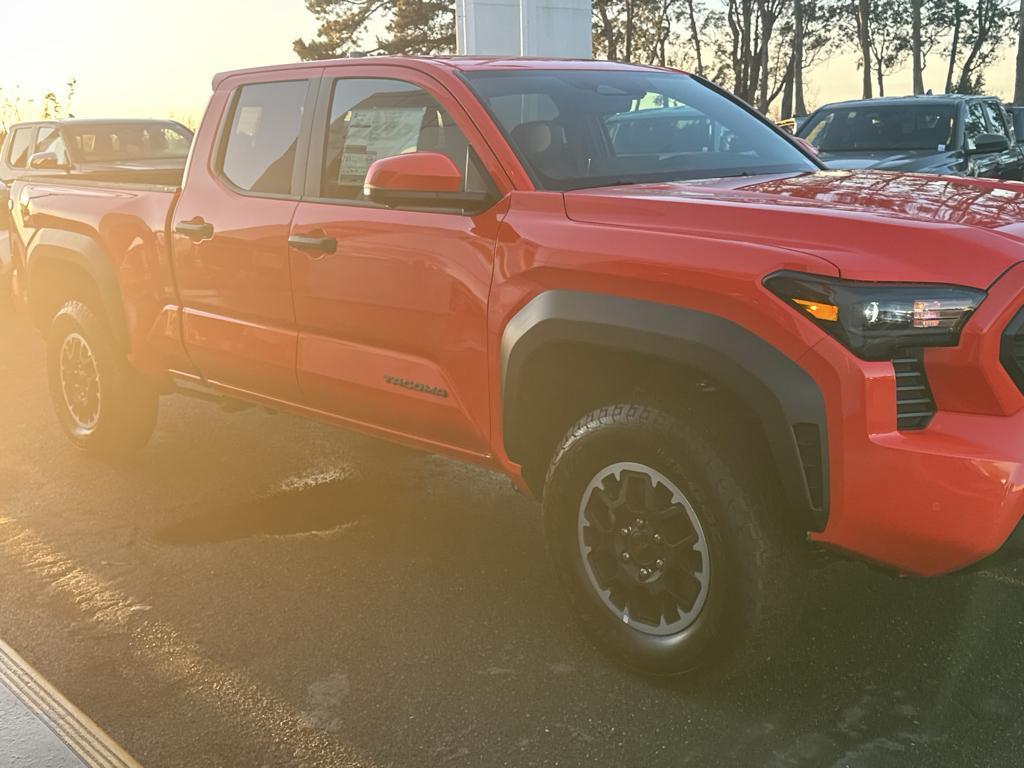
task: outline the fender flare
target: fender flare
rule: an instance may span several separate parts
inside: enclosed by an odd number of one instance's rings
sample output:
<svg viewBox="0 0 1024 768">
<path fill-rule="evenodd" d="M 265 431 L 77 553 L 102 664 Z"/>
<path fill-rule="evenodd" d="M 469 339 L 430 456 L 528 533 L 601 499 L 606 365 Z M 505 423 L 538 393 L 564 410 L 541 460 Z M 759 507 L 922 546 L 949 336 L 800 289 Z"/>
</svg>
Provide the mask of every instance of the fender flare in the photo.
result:
<svg viewBox="0 0 1024 768">
<path fill-rule="evenodd" d="M 116 342 L 122 350 L 127 351 L 129 335 L 122 296 L 116 273 L 101 246 L 96 240 L 84 234 L 65 230 L 46 228 L 38 231 L 32 239 L 27 250 L 26 266 L 29 301 L 38 289 L 34 282 L 41 264 L 60 264 L 74 266 L 84 271 L 95 285 L 102 305 L 99 309 L 103 311 Z"/>
<path fill-rule="evenodd" d="M 500 348 L 500 382 L 502 403 L 504 447 L 510 459 L 520 462 L 529 449 L 522 413 L 527 406 L 520 396 L 532 355 L 551 343 L 578 343 L 593 347 L 648 355 L 684 365 L 702 373 L 740 398 L 761 421 L 790 510 L 812 530 L 822 530 L 827 520 L 829 495 L 826 415 L 823 394 L 814 379 L 796 363 L 760 337 L 726 318 L 701 311 L 618 296 L 552 289 L 536 296 L 512 317 L 502 333 Z"/>
</svg>

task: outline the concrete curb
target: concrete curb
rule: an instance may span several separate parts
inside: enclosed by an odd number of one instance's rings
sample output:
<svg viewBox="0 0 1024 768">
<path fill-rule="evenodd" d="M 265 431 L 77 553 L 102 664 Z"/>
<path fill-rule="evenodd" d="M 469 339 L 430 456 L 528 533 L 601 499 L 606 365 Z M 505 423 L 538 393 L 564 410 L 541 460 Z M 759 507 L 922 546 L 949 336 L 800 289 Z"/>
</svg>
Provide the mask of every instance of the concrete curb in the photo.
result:
<svg viewBox="0 0 1024 768">
<path fill-rule="evenodd" d="M 120 747 L 89 718 L 66 699 L 8 645 L 0 639 L 0 684 L 5 686 L 88 768 L 142 768 L 139 764 Z"/>
</svg>

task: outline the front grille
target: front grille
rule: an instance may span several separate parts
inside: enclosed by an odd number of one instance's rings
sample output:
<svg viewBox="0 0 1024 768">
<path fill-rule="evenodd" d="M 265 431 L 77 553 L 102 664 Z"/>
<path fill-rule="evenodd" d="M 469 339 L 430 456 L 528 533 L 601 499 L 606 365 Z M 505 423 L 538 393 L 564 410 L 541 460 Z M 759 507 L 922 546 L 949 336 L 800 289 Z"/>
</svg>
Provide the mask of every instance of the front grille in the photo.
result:
<svg viewBox="0 0 1024 768">
<path fill-rule="evenodd" d="M 1008 325 L 1002 336 L 1000 350 L 1000 359 L 1003 366 L 1020 391 L 1024 393 L 1024 309 L 1021 309 Z"/>
<path fill-rule="evenodd" d="M 936 406 L 928 383 L 921 350 L 905 350 L 898 353 L 892 361 L 895 370 L 896 386 L 897 428 L 902 431 L 920 429 L 926 427 L 936 412 Z"/>
</svg>

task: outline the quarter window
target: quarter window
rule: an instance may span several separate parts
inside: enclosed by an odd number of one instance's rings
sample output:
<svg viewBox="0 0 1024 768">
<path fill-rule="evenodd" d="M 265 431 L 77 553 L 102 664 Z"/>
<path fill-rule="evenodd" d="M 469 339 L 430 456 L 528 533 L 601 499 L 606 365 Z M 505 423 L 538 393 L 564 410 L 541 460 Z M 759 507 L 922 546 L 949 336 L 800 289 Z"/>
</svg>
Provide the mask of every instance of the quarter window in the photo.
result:
<svg viewBox="0 0 1024 768">
<path fill-rule="evenodd" d="M 304 106 L 309 86 L 307 81 L 287 81 L 242 86 L 237 96 L 221 167 L 224 177 L 241 190 L 263 194 L 286 195 L 291 194 L 297 144 L 301 129 Z"/>
<path fill-rule="evenodd" d="M 11 140 L 11 146 L 9 158 L 9 162 L 13 167 L 20 168 L 26 168 L 31 151 L 34 128 L 22 128 L 15 131 Z"/>
<path fill-rule="evenodd" d="M 360 201 L 365 199 L 363 187 L 368 169 L 375 160 L 400 154 L 422 151 L 440 152 L 448 156 L 462 172 L 465 191 L 488 191 L 488 181 L 466 137 L 439 103 L 421 88 L 406 82 L 384 79 L 348 78 L 336 80 L 333 90 L 331 112 L 325 143 L 320 196 L 331 199 Z"/>
</svg>

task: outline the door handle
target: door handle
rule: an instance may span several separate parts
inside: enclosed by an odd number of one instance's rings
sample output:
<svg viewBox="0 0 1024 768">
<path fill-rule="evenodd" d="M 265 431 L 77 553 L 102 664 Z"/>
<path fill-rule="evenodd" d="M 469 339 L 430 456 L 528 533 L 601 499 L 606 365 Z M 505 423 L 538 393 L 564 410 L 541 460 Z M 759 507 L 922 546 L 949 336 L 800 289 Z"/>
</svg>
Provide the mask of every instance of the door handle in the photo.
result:
<svg viewBox="0 0 1024 768">
<path fill-rule="evenodd" d="M 337 240 L 333 237 L 310 235 L 291 235 L 288 239 L 289 246 L 302 251 L 332 254 L 337 251 Z"/>
<path fill-rule="evenodd" d="M 184 235 L 196 242 L 212 238 L 214 234 L 214 229 L 213 225 L 200 219 L 189 221 L 182 221 L 177 223 L 174 229 L 175 233 Z"/>
</svg>

